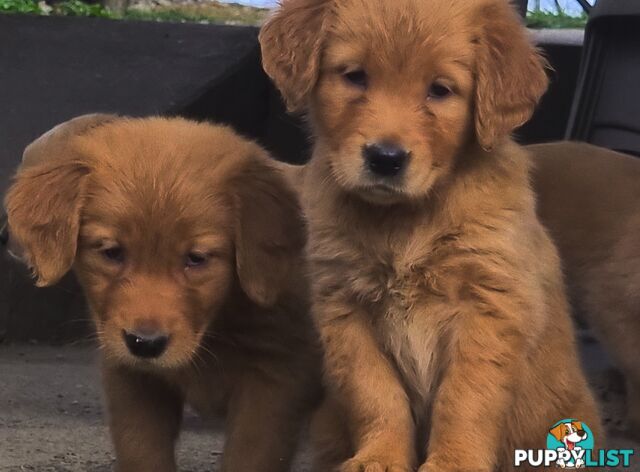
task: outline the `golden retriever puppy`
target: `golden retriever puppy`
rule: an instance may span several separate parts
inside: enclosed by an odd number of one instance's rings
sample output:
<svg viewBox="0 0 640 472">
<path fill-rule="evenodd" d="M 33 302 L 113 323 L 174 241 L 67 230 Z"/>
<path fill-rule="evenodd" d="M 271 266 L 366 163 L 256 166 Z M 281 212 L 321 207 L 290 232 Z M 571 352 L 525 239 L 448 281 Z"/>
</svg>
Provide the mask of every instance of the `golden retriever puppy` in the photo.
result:
<svg viewBox="0 0 640 472">
<path fill-rule="evenodd" d="M 118 472 L 175 471 L 174 447 L 185 402 L 206 415 L 226 414 L 226 441 L 221 470 L 237 472 L 288 471 L 295 450 L 298 431 L 319 390 L 319 360 L 310 316 L 302 255 L 306 234 L 295 195 L 260 147 L 237 136 L 228 128 L 173 119 L 127 119 L 95 114 L 66 123 L 31 145 L 5 200 L 10 237 L 34 272 L 39 286 L 51 285 L 73 267 L 84 289 L 104 355 L 103 370 L 110 427 L 115 448 Z"/>
<path fill-rule="evenodd" d="M 528 147 L 534 158 L 534 184 L 539 196 L 538 212 L 558 246 L 563 262 L 572 303 L 578 315 L 582 315 L 611 355 L 614 362 L 626 376 L 629 425 L 633 433 L 640 438 L 640 346 L 637 339 L 640 333 L 640 225 L 640 159 L 587 144 L 566 142 L 532 146 Z"/>
<path fill-rule="evenodd" d="M 600 418 L 580 365 L 556 250 L 536 216 L 534 196 L 529 183 L 529 156 L 508 137 L 513 129 L 527 120 L 547 85 L 544 62 L 530 43 L 517 15 L 506 0 L 285 0 L 260 33 L 264 65 L 292 111 L 307 112 L 315 138 L 314 155 L 304 172 L 303 203 L 309 226 L 308 254 L 312 281 L 312 307 L 324 347 L 328 397 L 313 426 L 319 455 L 317 469 L 325 472 L 336 466 L 343 472 L 409 471 L 420 465 L 419 472 L 504 471 L 514 468 L 514 449 L 545 449 L 548 430 L 565 417 L 586 422 L 600 438 Z"/>
</svg>

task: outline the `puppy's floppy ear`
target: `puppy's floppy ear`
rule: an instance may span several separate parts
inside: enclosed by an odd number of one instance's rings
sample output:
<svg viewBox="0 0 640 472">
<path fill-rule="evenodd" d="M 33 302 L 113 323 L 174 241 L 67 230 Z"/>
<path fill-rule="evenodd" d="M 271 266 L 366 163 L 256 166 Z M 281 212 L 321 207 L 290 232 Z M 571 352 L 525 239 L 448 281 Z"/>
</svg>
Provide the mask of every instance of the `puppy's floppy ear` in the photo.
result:
<svg viewBox="0 0 640 472">
<path fill-rule="evenodd" d="M 549 65 L 531 43 L 517 13 L 510 3 L 504 0 L 490 2 L 479 9 L 477 19 L 482 26 L 477 38 L 478 43 L 476 81 L 476 99 L 475 122 L 477 138 L 483 148 L 489 150 L 499 141 L 530 118 L 536 105 L 548 87 L 548 79 L 545 69 Z"/>
<path fill-rule="evenodd" d="M 297 197 L 282 175 L 264 158 L 252 162 L 233 180 L 236 213 L 235 228 L 236 263 L 239 280 L 242 288 L 249 298 L 259 305 L 265 307 L 272 306 L 287 287 L 295 264 L 299 264 L 306 239 L 306 230 Z"/>
<path fill-rule="evenodd" d="M 75 258 L 80 221 L 80 213 L 86 189 L 89 169 L 77 152 L 72 149 L 70 143 L 73 137 L 86 133 L 95 128 L 118 119 L 117 115 L 99 114 L 89 114 L 72 119 L 55 127 L 37 139 L 25 149 L 21 167 L 5 198 L 5 207 L 7 211 L 9 247 L 31 267 L 37 279 L 36 284 L 40 286 L 54 285 L 70 268 Z"/>
<path fill-rule="evenodd" d="M 55 156 L 64 156 L 67 151 L 69 141 L 72 137 L 86 133 L 92 129 L 114 121 L 120 118 L 118 115 L 97 113 L 83 115 L 72 119 L 53 128 L 27 146 L 23 154 L 22 165 L 27 166 L 39 163 L 49 159 Z"/>
<path fill-rule="evenodd" d="M 5 199 L 10 237 L 19 246 L 22 258 L 32 269 L 37 279 L 36 286 L 47 286 L 55 283 L 70 269 L 75 258 L 80 222 L 80 214 L 87 183 L 88 168 L 81 163 L 73 160 L 45 163 L 29 166 L 19 172 Z"/>
<path fill-rule="evenodd" d="M 262 52 L 262 60 L 264 69 L 280 91 L 286 103 L 288 110 L 292 112 L 302 112 L 306 107 L 309 93 L 313 90 L 318 78 L 322 45 L 324 41 L 325 24 L 330 6 L 331 0 L 283 0 L 280 7 L 262 28 L 259 36 Z"/>
</svg>

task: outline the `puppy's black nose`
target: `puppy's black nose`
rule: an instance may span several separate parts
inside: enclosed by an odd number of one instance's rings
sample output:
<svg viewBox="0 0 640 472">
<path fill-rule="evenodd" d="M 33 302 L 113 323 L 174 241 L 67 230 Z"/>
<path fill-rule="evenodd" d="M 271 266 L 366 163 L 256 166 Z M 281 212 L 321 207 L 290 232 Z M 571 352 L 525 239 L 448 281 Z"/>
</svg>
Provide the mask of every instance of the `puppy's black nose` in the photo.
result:
<svg viewBox="0 0 640 472">
<path fill-rule="evenodd" d="M 156 358 L 163 354 L 167 347 L 169 338 L 166 334 L 159 332 L 150 332 L 142 331 L 138 332 L 134 331 L 123 331 L 123 336 L 126 346 L 133 355 L 140 358 Z"/>
<path fill-rule="evenodd" d="M 363 149 L 363 154 L 368 167 L 374 174 L 384 177 L 391 177 L 395 176 L 401 172 L 405 166 L 410 154 L 403 148 L 394 144 L 388 143 L 375 143 L 366 145 Z"/>
</svg>

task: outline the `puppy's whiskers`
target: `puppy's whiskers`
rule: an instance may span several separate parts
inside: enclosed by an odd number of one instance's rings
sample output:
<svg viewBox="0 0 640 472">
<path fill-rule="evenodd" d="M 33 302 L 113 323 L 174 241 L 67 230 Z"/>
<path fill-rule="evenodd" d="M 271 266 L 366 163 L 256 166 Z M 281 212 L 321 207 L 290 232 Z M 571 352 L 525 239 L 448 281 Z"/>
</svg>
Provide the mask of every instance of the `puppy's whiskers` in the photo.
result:
<svg viewBox="0 0 640 472">
<path fill-rule="evenodd" d="M 205 351 L 203 352 L 207 354 L 217 363 L 219 363 L 219 359 L 218 359 L 217 355 L 204 345 L 202 344 L 197 348 L 199 357 L 200 357 L 204 359 L 201 352 L 199 351 Z"/>
</svg>

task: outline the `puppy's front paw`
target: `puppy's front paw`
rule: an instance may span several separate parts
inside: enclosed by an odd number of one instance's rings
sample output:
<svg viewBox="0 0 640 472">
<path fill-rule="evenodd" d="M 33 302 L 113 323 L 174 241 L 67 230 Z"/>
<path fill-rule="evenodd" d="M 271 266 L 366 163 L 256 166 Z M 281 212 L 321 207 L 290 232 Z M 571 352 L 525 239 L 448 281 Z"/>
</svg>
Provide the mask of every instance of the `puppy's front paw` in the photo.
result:
<svg viewBox="0 0 640 472">
<path fill-rule="evenodd" d="M 387 461 L 383 458 L 363 458 L 357 456 L 342 464 L 339 468 L 337 472 L 410 472 L 411 468 L 410 467 L 397 464 L 390 461 Z"/>
</svg>

